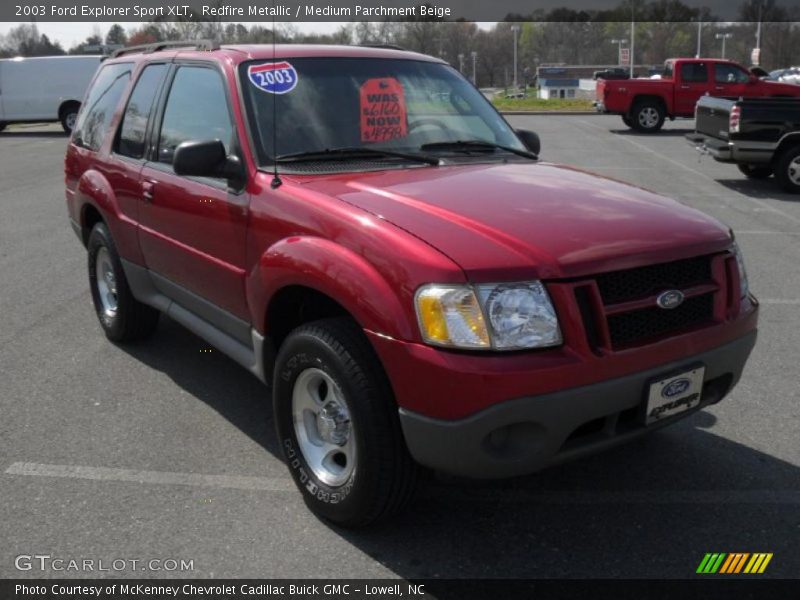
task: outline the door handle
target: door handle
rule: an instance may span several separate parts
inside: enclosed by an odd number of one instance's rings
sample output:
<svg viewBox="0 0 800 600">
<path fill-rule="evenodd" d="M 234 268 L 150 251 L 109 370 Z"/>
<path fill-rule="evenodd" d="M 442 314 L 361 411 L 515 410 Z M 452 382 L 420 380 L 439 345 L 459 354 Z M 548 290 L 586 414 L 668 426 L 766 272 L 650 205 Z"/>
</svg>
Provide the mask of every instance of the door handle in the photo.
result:
<svg viewBox="0 0 800 600">
<path fill-rule="evenodd" d="M 688 85 L 681 85 L 681 89 L 690 89 L 690 86 Z"/>
<path fill-rule="evenodd" d="M 724 89 L 724 87 L 720 86 L 717 86 L 715 89 L 719 91 L 725 90 Z"/>
<path fill-rule="evenodd" d="M 155 181 L 144 181 L 142 184 L 142 195 L 145 202 L 150 203 L 153 201 L 154 194 L 155 188 Z"/>
</svg>

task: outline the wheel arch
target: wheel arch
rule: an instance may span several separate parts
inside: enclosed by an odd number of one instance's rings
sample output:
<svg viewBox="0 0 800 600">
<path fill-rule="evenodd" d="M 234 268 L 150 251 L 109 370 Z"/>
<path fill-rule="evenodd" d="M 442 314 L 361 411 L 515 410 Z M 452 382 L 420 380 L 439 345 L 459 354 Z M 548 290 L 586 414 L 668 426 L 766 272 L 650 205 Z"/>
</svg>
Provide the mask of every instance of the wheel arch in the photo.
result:
<svg viewBox="0 0 800 600">
<path fill-rule="evenodd" d="M 281 340 L 293 327 L 316 318 L 331 316 L 350 316 L 359 326 L 381 334 L 408 340 L 413 333 L 412 322 L 391 285 L 365 258 L 333 241 L 317 237 L 299 236 L 279 241 L 264 252 L 248 276 L 247 289 L 249 306 L 254 307 L 253 322 L 258 331 L 271 338 L 276 335 L 276 349 Z"/>
<path fill-rule="evenodd" d="M 792 132 L 785 135 L 780 139 L 773 155 L 775 161 L 788 148 L 800 145 L 800 131 L 796 132 Z"/>
<path fill-rule="evenodd" d="M 639 94 L 634 96 L 631 102 L 628 115 L 632 116 L 635 109 L 639 104 L 646 102 L 654 102 L 659 104 L 663 108 L 665 116 L 669 116 L 666 100 L 662 96 L 655 94 Z"/>
<path fill-rule="evenodd" d="M 58 116 L 59 120 L 63 119 L 67 111 L 70 107 L 75 106 L 80 110 L 81 103 L 79 100 L 73 99 L 68 99 L 61 102 L 58 109 Z"/>
<path fill-rule="evenodd" d="M 81 234 L 82 241 L 86 244 L 92 227 L 100 220 L 106 224 L 122 257 L 138 264 L 143 264 L 143 259 L 139 248 L 137 234 L 137 223 L 121 210 L 118 199 L 112 187 L 103 174 L 94 169 L 89 169 L 82 174 L 75 188 L 74 200 L 78 209 L 77 214 L 80 220 Z"/>
</svg>

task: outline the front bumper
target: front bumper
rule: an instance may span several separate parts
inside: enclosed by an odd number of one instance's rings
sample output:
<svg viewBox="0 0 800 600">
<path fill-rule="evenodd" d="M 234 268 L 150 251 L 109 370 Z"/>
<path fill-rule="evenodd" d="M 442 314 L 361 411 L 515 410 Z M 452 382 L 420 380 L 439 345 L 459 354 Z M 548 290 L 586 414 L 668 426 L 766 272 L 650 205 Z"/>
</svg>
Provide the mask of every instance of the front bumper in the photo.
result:
<svg viewBox="0 0 800 600">
<path fill-rule="evenodd" d="M 756 340 L 756 331 L 719 347 L 650 369 L 597 383 L 536 396 L 518 398 L 497 404 L 460 420 L 435 419 L 401 408 L 400 418 L 407 445 L 413 457 L 424 466 L 457 475 L 479 478 L 500 478 L 530 473 L 551 465 L 605 449 L 681 419 L 701 408 L 720 401 L 737 383 Z M 649 382 L 697 363 L 702 363 L 706 368 L 701 405 L 693 409 L 646 427 L 640 421 L 640 408 Z"/>
</svg>

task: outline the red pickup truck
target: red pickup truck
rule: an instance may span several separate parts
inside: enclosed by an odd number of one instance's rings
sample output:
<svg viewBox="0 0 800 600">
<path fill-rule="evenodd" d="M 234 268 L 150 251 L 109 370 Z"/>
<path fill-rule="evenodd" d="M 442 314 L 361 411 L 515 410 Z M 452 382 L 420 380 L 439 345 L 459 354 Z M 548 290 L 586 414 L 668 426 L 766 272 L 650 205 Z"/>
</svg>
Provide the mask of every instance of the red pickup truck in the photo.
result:
<svg viewBox="0 0 800 600">
<path fill-rule="evenodd" d="M 800 97 L 800 86 L 763 80 L 735 62 L 717 59 L 700 59 L 679 58 L 667 60 L 661 77 L 653 79 L 597 80 L 595 107 L 600 112 L 621 115 L 626 125 L 640 132 L 653 133 L 660 130 L 666 118 L 693 117 L 697 101 L 704 95 L 724 97 Z"/>
<path fill-rule="evenodd" d="M 88 285 L 102 331 L 117 344 L 152 336 L 163 312 L 270 384 L 278 445 L 294 480 L 311 510 L 344 526 L 363 525 L 399 510 L 411 497 L 419 465 L 469 477 L 497 478 L 527 473 L 630 440 L 720 401 L 736 384 L 755 341 L 758 309 L 731 231 L 717 221 L 668 198 L 571 168 L 538 161 L 539 141 L 533 132 L 515 131 L 459 72 L 437 58 L 391 49 L 329 46 L 226 46 L 185 44 L 126 49 L 103 63 L 90 88 L 65 155 L 66 197 L 70 222 L 87 251 Z"/>
</svg>

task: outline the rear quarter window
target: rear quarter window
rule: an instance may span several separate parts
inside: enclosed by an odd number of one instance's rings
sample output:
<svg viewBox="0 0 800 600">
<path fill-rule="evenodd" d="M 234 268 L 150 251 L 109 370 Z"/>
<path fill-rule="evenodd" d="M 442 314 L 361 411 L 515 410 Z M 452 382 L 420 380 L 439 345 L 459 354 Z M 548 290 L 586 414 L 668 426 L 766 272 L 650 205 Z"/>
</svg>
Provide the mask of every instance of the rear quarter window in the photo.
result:
<svg viewBox="0 0 800 600">
<path fill-rule="evenodd" d="M 96 151 L 100 148 L 108 132 L 112 118 L 130 79 L 132 68 L 132 63 L 107 64 L 101 68 L 91 87 L 80 112 L 73 136 L 73 141 L 80 146 Z"/>
<path fill-rule="evenodd" d="M 133 158 L 143 158 L 145 150 L 145 138 L 147 130 L 147 126 L 154 102 L 167 69 L 167 64 L 153 64 L 146 67 L 138 79 L 132 92 L 123 116 L 116 150 L 119 154 Z"/>
</svg>

